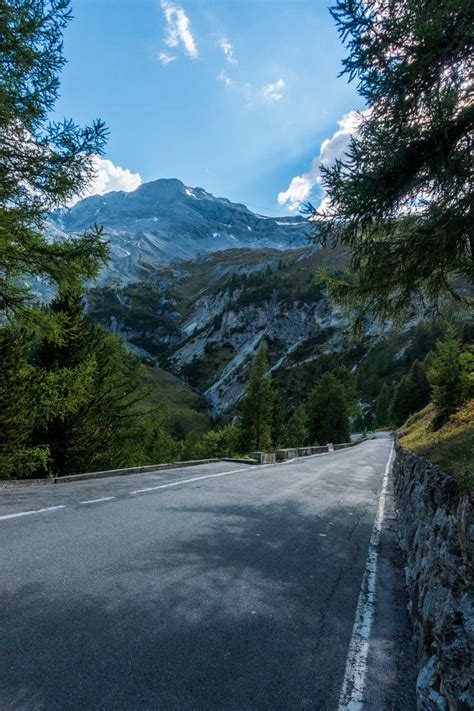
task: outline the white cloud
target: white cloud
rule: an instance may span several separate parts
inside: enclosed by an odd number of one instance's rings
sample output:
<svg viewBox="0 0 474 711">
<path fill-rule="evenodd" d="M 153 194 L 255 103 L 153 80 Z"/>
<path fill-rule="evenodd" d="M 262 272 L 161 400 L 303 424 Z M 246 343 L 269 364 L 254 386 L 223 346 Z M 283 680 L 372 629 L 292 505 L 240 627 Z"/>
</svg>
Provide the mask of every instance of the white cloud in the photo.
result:
<svg viewBox="0 0 474 711">
<path fill-rule="evenodd" d="M 157 55 L 157 59 L 165 66 L 174 61 L 176 58 L 175 56 L 171 55 L 166 52 L 161 52 Z"/>
<path fill-rule="evenodd" d="M 234 56 L 234 50 L 233 46 L 226 38 L 222 38 L 219 42 L 219 46 L 223 51 L 228 63 L 233 64 L 237 64 L 237 61 Z"/>
<path fill-rule="evenodd" d="M 101 195 L 113 191 L 121 191 L 130 192 L 136 189 L 141 184 L 142 180 L 140 174 L 136 173 L 132 173 L 129 169 L 114 165 L 112 161 L 95 156 L 94 159 L 95 176 L 84 192 L 73 201 L 74 202 L 92 195 Z"/>
<path fill-rule="evenodd" d="M 342 158 L 348 148 L 351 135 L 356 133 L 361 120 L 361 114 L 355 111 L 351 111 L 338 122 L 339 128 L 329 139 L 325 139 L 321 145 L 319 155 L 313 159 L 311 170 L 292 179 L 287 190 L 278 194 L 278 201 L 280 205 L 288 205 L 290 210 L 298 210 L 302 203 L 309 199 L 312 190 L 315 185 L 321 182 L 321 166 L 331 166 L 337 158 Z M 318 208 L 323 210 L 329 207 L 328 197 L 324 194 Z M 367 113 L 363 111 L 362 116 Z"/>
<path fill-rule="evenodd" d="M 177 48 L 181 43 L 186 54 L 193 59 L 197 58 L 198 54 L 196 43 L 191 31 L 189 19 L 182 8 L 167 0 L 162 0 L 161 5 L 165 17 L 166 25 L 166 29 L 165 44 L 169 47 Z"/>
<path fill-rule="evenodd" d="M 217 80 L 222 82 L 227 86 L 231 85 L 233 83 L 232 79 L 228 76 L 224 70 L 223 68 L 220 73 L 216 78 L 217 78 Z"/>
<path fill-rule="evenodd" d="M 284 94 L 284 90 L 286 85 L 283 79 L 279 78 L 276 82 L 265 85 L 262 89 L 262 94 L 263 98 L 267 101 L 278 101 L 283 98 Z"/>
</svg>

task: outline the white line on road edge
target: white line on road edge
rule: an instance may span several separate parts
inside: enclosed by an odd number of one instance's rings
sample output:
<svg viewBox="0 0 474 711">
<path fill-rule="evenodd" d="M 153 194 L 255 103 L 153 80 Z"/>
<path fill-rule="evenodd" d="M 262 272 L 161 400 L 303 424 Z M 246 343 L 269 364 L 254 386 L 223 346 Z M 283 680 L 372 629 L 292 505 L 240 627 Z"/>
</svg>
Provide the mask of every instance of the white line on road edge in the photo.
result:
<svg viewBox="0 0 474 711">
<path fill-rule="evenodd" d="M 248 467 L 246 468 L 238 469 L 220 473 L 196 477 L 184 480 L 181 480 L 170 483 L 160 485 L 153 487 L 143 489 L 130 492 L 131 495 L 136 494 L 172 487 L 197 481 L 207 479 L 225 476 L 239 472 L 246 471 L 255 468 L 253 467 Z"/>
<path fill-rule="evenodd" d="M 37 510 L 33 510 L 6 515 L 0 516 L 0 520 L 4 520 L 19 517 L 40 513 L 47 512 L 63 508 L 65 508 L 65 505 L 58 505 L 56 506 L 48 507 Z"/>
<path fill-rule="evenodd" d="M 86 504 L 99 503 L 97 502 L 109 501 L 115 499 L 115 496 L 112 496 L 108 497 L 103 497 L 98 499 L 81 501 L 78 503 L 83 505 Z"/>
<path fill-rule="evenodd" d="M 373 529 L 369 543 L 368 557 L 356 610 L 355 622 L 349 647 L 343 684 L 339 701 L 339 711 L 360 711 L 363 707 L 363 701 L 370 633 L 374 614 L 379 541 L 384 517 L 388 478 L 394 447 L 393 441 L 384 474 L 379 502 Z"/>
</svg>

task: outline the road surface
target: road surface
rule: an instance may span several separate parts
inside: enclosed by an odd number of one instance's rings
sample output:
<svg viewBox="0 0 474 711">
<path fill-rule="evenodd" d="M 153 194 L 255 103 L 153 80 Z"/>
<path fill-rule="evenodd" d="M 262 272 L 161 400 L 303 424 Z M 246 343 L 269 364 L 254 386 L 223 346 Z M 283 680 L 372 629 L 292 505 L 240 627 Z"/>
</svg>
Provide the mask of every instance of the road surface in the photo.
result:
<svg viewBox="0 0 474 711">
<path fill-rule="evenodd" d="M 2 651 L 0 705 L 1 709 L 111 709 L 276 710 L 299 709 L 336 710 L 358 706 L 341 706 L 341 690 L 350 673 L 354 622 L 391 444 L 389 437 L 371 440 L 350 449 L 265 467 L 225 462 L 155 473 L 66 484 L 10 489 L 0 492 L 1 644 Z M 364 709 L 416 709 L 413 694 L 414 662 L 405 610 L 402 572 L 388 515 L 378 547 L 377 600 L 363 682 Z"/>
</svg>

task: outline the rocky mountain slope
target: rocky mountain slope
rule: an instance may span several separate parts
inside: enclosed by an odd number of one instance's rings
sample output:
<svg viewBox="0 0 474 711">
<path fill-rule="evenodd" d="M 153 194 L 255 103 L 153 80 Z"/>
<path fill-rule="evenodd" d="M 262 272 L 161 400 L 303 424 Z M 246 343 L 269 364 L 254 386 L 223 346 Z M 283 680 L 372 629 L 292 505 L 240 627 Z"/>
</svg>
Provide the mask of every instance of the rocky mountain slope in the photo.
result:
<svg viewBox="0 0 474 711">
<path fill-rule="evenodd" d="M 243 391 L 252 357 L 260 342 L 265 341 L 274 376 L 290 402 L 296 402 L 304 396 L 318 374 L 341 363 L 357 374 L 359 392 L 363 402 L 370 403 L 377 396 L 383 379 L 395 379 L 411 360 L 410 349 L 418 337 L 414 325 L 397 334 L 369 323 L 362 341 L 353 341 L 349 323 L 326 296 L 317 275 L 319 269 L 340 270 L 345 262 L 344 254 L 332 249 L 320 250 L 306 247 L 294 250 L 254 249 L 229 250 L 201 256 L 191 261 L 180 261 L 158 267 L 144 279 L 128 284 L 108 283 L 93 290 L 90 295 L 90 309 L 94 317 L 126 338 L 132 349 L 147 360 L 173 372 L 207 398 L 215 414 L 232 412 Z M 426 349 L 432 346 L 432 337 L 426 338 Z"/>
<path fill-rule="evenodd" d="M 247 207 L 213 196 L 200 188 L 188 188 L 178 180 L 158 180 L 141 186 L 133 193 L 118 192 L 84 199 L 72 208 L 51 215 L 51 236 L 80 233 L 95 223 L 103 225 L 111 246 L 111 263 L 87 297 L 92 316 L 126 338 L 130 348 L 152 365 L 171 373 L 206 398 L 214 415 L 234 412 L 243 391 L 254 352 L 262 341 L 266 343 L 274 376 L 290 403 L 299 401 L 320 373 L 341 363 L 356 373 L 361 403 L 371 403 L 377 397 L 382 381 L 395 382 L 412 358 L 410 351 L 417 338 L 416 328 L 409 326 L 400 334 L 368 324 L 362 341 L 352 341 L 348 322 L 326 296 L 317 274 L 320 269 L 341 270 L 347 260 L 340 251 L 307 246 L 308 224 L 300 217 L 269 218 L 252 213 Z M 424 343 L 415 352 L 427 352 Z M 431 348 L 434 340 L 430 335 L 426 340 Z"/>
<path fill-rule="evenodd" d="M 94 224 L 102 225 L 110 242 L 112 263 L 102 276 L 103 280 L 113 275 L 122 281 L 130 281 L 151 273 L 156 264 L 178 259 L 191 259 L 202 253 L 238 248 L 268 248 L 285 249 L 307 245 L 308 224 L 301 216 L 272 218 L 253 213 L 247 207 L 224 198 L 215 197 L 201 188 L 189 188 L 177 179 L 162 179 L 140 185 L 134 192 L 112 192 L 102 196 L 97 195 L 83 199 L 70 209 L 56 212 L 51 215 L 49 229 L 53 237 L 82 233 Z"/>
</svg>

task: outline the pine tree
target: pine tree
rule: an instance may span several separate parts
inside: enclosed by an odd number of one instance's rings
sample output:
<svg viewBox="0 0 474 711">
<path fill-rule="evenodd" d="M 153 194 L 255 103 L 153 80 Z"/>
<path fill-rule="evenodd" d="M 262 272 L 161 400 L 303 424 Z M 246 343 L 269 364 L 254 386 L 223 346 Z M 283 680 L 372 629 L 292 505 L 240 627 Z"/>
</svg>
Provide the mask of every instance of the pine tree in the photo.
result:
<svg viewBox="0 0 474 711">
<path fill-rule="evenodd" d="M 436 412 L 435 426 L 439 427 L 446 421 L 449 416 L 455 412 L 462 402 L 463 396 L 463 373 L 461 361 L 461 343 L 454 326 L 448 326 L 444 338 L 436 343 L 436 353 L 428 376 L 432 391 L 432 399 Z"/>
<path fill-rule="evenodd" d="M 77 284 L 96 275 L 108 251 L 99 229 L 81 237 L 57 241 L 48 240 L 43 230 L 44 218 L 52 209 L 63 205 L 83 190 L 94 174 L 93 155 L 102 154 L 107 132 L 103 122 L 97 121 L 90 127 L 81 128 L 68 119 L 61 123 L 47 121 L 58 95 L 60 72 L 65 62 L 62 52 L 62 34 L 71 17 L 68 0 L 1 0 L 0 102 L 0 310 L 10 319 L 21 314 L 32 299 L 28 284 L 33 276 L 55 283 Z M 43 314 L 37 311 L 23 315 L 40 318 Z M 43 318 L 42 328 L 47 328 L 48 320 Z"/>
<path fill-rule="evenodd" d="M 290 447 L 299 447 L 307 445 L 309 436 L 308 427 L 308 417 L 305 404 L 300 404 L 295 410 L 288 421 L 286 436 L 286 444 Z M 313 440 L 312 445 L 317 443 Z"/>
<path fill-rule="evenodd" d="M 415 399 L 412 405 L 413 407 L 413 411 L 417 411 L 425 407 L 430 402 L 431 396 L 431 388 L 424 363 L 420 362 L 419 360 L 415 360 L 410 368 L 409 375 L 414 384 Z"/>
<path fill-rule="evenodd" d="M 344 366 L 340 365 L 330 371 L 343 386 L 345 390 L 346 400 L 350 416 L 356 416 L 358 410 L 357 401 L 358 400 L 357 393 L 357 383 L 355 375 Z"/>
<path fill-rule="evenodd" d="M 309 396 L 308 404 L 309 438 L 312 445 L 317 441 L 321 444 L 346 442 L 350 440 L 349 416 L 346 389 L 332 373 L 325 373 L 316 383 Z"/>
<path fill-rule="evenodd" d="M 46 469 L 49 453 L 48 448 L 44 446 L 31 447 L 28 442 L 35 424 L 35 411 L 31 404 L 38 389 L 38 380 L 35 376 L 34 369 L 28 361 L 30 346 L 29 334 L 17 327 L 5 326 L 0 329 L 0 359 L 1 365 L 0 392 L 0 470 L 2 478 L 18 477 L 22 475 L 28 476 L 34 474 L 39 467 Z"/>
<path fill-rule="evenodd" d="M 357 325 L 361 325 L 367 312 L 375 313 L 380 319 L 406 316 L 415 300 L 418 310 L 424 304 L 429 309 L 445 296 L 454 292 L 459 299 L 466 300 L 462 279 L 474 281 L 474 242 L 472 201 L 472 132 L 474 125 L 474 106 L 468 97 L 472 90 L 471 67 L 474 5 L 466 0 L 443 2 L 436 0 L 398 0 L 394 2 L 338 0 L 332 10 L 340 35 L 348 50 L 343 71 L 349 79 L 357 81 L 358 89 L 369 109 L 359 116 L 358 127 L 346 154 L 332 166 L 322 166 L 323 184 L 328 196 L 327 209 L 318 211 L 308 207 L 314 219 L 315 239 L 323 243 L 340 244 L 351 254 L 351 267 L 347 280 L 328 280 L 331 292 L 336 299 L 358 310 Z"/>
<path fill-rule="evenodd" d="M 92 322 L 84 313 L 83 296 L 77 291 L 60 293 L 50 306 L 50 311 L 61 314 L 66 325 L 62 343 L 43 341 L 36 351 L 33 361 L 36 368 L 47 380 L 65 384 L 68 393 L 63 398 L 68 408 L 52 407 L 48 416 L 41 417 L 32 434 L 32 442 L 48 448 L 51 472 L 57 475 L 121 466 L 128 464 L 128 441 L 135 436 L 140 442 L 140 433 L 134 430 L 141 415 L 139 408 L 147 393 L 143 383 L 143 372 L 135 357 L 126 352 L 119 339 Z"/>
<path fill-rule="evenodd" d="M 404 375 L 395 388 L 391 400 L 389 412 L 390 421 L 396 428 L 402 425 L 413 411 L 411 405 L 413 398 L 413 384 L 408 375 Z"/>
<path fill-rule="evenodd" d="M 461 366 L 461 374 L 462 396 L 463 403 L 468 400 L 474 398 L 474 344 L 469 344 L 461 354 L 460 358 Z"/>
<path fill-rule="evenodd" d="M 2 370 L 0 388 L 5 403 L 4 420 L 14 422 L 20 409 L 28 413 L 29 424 L 6 428 L 2 434 L 2 462 L 24 462 L 15 468 L 17 477 L 47 468 L 48 448 L 26 441 L 29 431 L 72 413 L 92 375 L 84 369 L 82 378 L 71 378 L 72 371 L 65 368 L 43 372 L 30 362 L 39 337 L 60 346 L 66 337 L 67 321 L 62 313 L 34 307 L 31 286 L 35 278 L 56 288 L 73 288 L 96 275 L 107 256 L 108 251 L 101 229 L 93 229 L 83 236 L 57 241 L 45 234 L 45 218 L 52 209 L 65 205 L 73 196 L 80 194 L 94 174 L 94 156 L 102 154 L 107 133 L 104 123 L 98 120 L 90 127 L 81 128 L 68 119 L 61 123 L 47 120 L 58 96 L 60 72 L 65 62 L 62 52 L 62 34 L 70 19 L 68 0 L 0 0 L 0 336 L 6 368 Z M 22 337 L 11 337 L 10 326 Z"/>
<path fill-rule="evenodd" d="M 241 449 L 246 452 L 253 451 L 265 451 L 271 447 L 272 439 L 272 416 L 274 396 L 273 384 L 269 371 L 267 355 L 265 347 L 261 344 L 254 359 L 247 388 L 241 404 L 239 416 L 239 428 L 241 432 Z"/>
<path fill-rule="evenodd" d="M 394 391 L 389 410 L 390 420 L 397 427 L 403 424 L 410 415 L 424 408 L 430 400 L 431 390 L 423 364 L 416 360 L 412 365 L 409 372 L 404 376 L 396 387 Z"/>
<path fill-rule="evenodd" d="M 375 413 L 376 425 L 379 427 L 387 427 L 390 423 L 390 391 L 385 381 L 384 382 L 375 406 Z"/>
<path fill-rule="evenodd" d="M 274 449 L 281 447 L 285 437 L 285 407 L 281 393 L 278 387 L 274 386 L 272 409 L 271 435 L 272 447 Z"/>
</svg>

